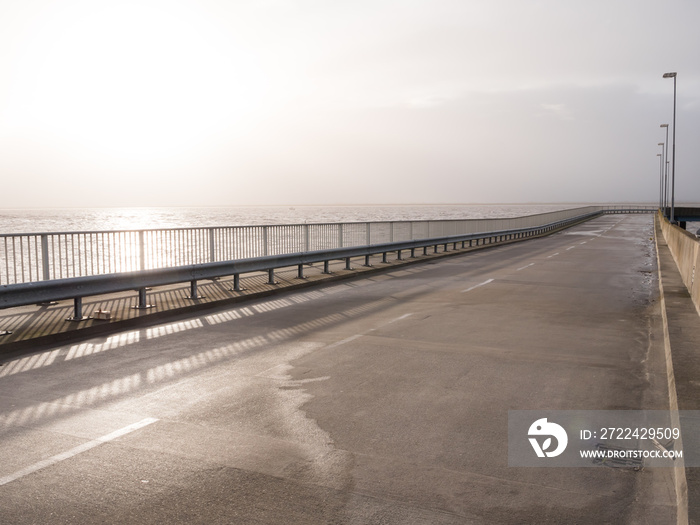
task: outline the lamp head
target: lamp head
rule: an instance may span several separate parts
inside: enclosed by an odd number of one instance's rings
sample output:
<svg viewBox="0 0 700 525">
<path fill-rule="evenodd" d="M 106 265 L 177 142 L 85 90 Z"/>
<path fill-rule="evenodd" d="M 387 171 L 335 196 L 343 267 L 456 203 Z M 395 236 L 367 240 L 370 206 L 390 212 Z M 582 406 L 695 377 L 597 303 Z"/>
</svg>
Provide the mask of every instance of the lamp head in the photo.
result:
<svg viewBox="0 0 700 525">
<path fill-rule="evenodd" d="M 665 73 L 663 76 L 663 78 L 674 78 L 678 75 L 677 74 L 676 72 L 668 72 L 670 73 Z"/>
<path fill-rule="evenodd" d="M 661 124 L 660 127 L 663 128 L 668 128 L 669 126 L 669 124 Z"/>
</svg>

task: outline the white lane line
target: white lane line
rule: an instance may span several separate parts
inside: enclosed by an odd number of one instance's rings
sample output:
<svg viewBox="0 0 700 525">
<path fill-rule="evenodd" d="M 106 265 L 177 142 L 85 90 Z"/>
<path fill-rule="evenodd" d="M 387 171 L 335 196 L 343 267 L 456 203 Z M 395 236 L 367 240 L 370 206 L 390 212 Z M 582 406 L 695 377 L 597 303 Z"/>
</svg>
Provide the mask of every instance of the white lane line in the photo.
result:
<svg viewBox="0 0 700 525">
<path fill-rule="evenodd" d="M 527 265 L 519 268 L 515 271 L 519 271 L 534 265 L 536 263 L 531 263 Z"/>
<path fill-rule="evenodd" d="M 324 348 L 328 349 L 333 348 L 347 343 L 362 337 L 370 332 L 377 330 L 379 328 L 381 328 L 393 323 L 404 319 L 414 314 L 408 313 L 393 319 L 375 328 L 372 328 L 364 332 L 348 337 L 344 339 L 331 344 L 330 344 Z"/>
<path fill-rule="evenodd" d="M 559 252 L 557 252 L 553 254 L 547 257 L 547 258 L 551 258 L 555 256 L 559 255 Z"/>
<path fill-rule="evenodd" d="M 578 244 L 582 245 L 588 243 L 586 242 L 588 241 L 584 241 Z"/>
<path fill-rule="evenodd" d="M 68 459 L 87 451 L 100 445 L 113 440 L 158 421 L 158 419 L 152 418 L 147 418 L 138 422 L 73 448 L 67 451 L 36 463 L 7 476 L 0 477 L 0 486 L 7 484 L 30 474 Z"/>
<path fill-rule="evenodd" d="M 354 335 L 344 339 L 331 344 L 326 347 L 328 349 L 336 347 L 352 341 L 359 338 L 363 336 L 365 334 L 357 334 L 355 335 Z"/>
<path fill-rule="evenodd" d="M 571 246 L 566 249 L 567 251 L 575 248 L 575 246 Z"/>
<path fill-rule="evenodd" d="M 407 318 L 412 315 L 412 313 L 408 313 L 389 321 L 383 325 L 381 326 L 385 326 L 387 325 L 404 319 Z"/>
<path fill-rule="evenodd" d="M 485 285 L 490 283 L 491 282 L 495 280 L 493 279 L 488 279 L 488 280 L 473 286 L 467 289 L 461 291 L 461 293 L 463 293 L 468 292 L 477 288 Z"/>
</svg>

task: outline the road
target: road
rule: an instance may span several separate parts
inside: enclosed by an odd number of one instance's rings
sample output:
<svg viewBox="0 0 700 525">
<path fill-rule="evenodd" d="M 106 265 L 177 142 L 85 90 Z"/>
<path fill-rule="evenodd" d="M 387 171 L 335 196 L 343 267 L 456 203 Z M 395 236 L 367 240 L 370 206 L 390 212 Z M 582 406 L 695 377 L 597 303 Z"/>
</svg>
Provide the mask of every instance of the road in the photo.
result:
<svg viewBox="0 0 700 525">
<path fill-rule="evenodd" d="M 2 365 L 0 375 L 0 522 L 9 524 L 180 523 L 310 524 L 591 523 L 673 523 L 675 515 L 672 473 L 665 469 L 567 468 L 514 468 L 507 465 L 507 410 L 542 409 L 668 409 L 651 219 L 648 215 L 605 216 L 551 236 L 505 245 L 250 303 L 157 326 L 50 349 Z"/>
</svg>

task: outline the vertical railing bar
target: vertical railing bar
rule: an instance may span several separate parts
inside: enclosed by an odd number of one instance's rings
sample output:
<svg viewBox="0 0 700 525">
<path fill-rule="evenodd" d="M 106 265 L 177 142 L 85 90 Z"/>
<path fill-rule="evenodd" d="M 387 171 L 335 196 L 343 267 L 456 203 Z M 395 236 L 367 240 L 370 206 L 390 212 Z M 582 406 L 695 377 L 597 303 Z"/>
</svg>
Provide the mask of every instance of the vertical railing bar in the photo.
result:
<svg viewBox="0 0 700 525">
<path fill-rule="evenodd" d="M 142 229 L 138 231 L 139 255 L 139 267 L 141 271 L 146 270 L 146 260 L 145 233 Z"/>
<path fill-rule="evenodd" d="M 19 236 L 18 238 L 19 242 L 20 262 L 20 270 L 21 282 L 24 282 L 25 279 L 24 274 L 24 255 L 23 240 L 23 236 Z"/>
<path fill-rule="evenodd" d="M 4 236 L 3 240 L 4 250 L 4 254 L 5 268 L 3 274 L 1 274 L 5 276 L 5 284 L 9 284 L 9 256 L 8 252 L 7 243 L 8 238 Z M 3 284 L 2 280 L 0 280 L 0 284 Z"/>
</svg>

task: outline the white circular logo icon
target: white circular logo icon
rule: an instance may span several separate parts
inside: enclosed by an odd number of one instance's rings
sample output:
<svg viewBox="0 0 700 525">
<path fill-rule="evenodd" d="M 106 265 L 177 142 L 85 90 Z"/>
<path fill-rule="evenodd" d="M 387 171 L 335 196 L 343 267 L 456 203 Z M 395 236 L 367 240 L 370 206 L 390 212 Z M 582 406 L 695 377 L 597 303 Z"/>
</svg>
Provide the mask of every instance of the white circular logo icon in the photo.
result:
<svg viewBox="0 0 700 525">
<path fill-rule="evenodd" d="M 568 443 L 568 437 L 564 428 L 557 424 L 552 422 L 548 422 L 545 417 L 534 422 L 530 427 L 528 433 L 530 442 L 538 457 L 555 457 L 560 455 L 565 449 Z M 556 438 L 556 448 L 553 450 L 549 450 L 552 445 L 552 438 Z M 540 445 L 538 438 L 542 439 L 542 437 L 546 437 Z"/>
</svg>

